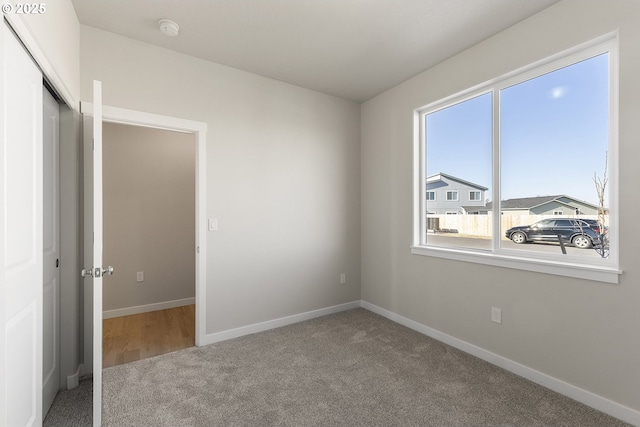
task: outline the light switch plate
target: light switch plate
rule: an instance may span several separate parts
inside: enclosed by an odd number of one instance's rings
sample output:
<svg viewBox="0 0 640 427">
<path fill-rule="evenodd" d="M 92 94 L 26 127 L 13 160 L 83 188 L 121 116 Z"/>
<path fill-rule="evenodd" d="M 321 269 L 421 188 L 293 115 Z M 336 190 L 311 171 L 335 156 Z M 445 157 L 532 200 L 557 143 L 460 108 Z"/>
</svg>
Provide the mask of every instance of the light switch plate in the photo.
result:
<svg viewBox="0 0 640 427">
<path fill-rule="evenodd" d="M 500 324 L 502 323 L 501 313 L 501 309 L 500 308 L 492 307 L 491 310 L 491 318 L 492 322 Z"/>
</svg>

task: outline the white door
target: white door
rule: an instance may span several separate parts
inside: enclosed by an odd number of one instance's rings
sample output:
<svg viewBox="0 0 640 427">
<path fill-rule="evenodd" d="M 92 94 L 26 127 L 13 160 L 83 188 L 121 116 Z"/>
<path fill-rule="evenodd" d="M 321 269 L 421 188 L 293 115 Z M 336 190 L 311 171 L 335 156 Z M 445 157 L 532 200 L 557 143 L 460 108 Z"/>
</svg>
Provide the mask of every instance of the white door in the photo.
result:
<svg viewBox="0 0 640 427">
<path fill-rule="evenodd" d="M 0 178 L 0 426 L 25 426 L 40 425 L 42 421 L 43 320 L 42 315 L 43 248 L 42 99 L 42 75 L 27 53 L 3 21 L 0 31 Z"/>
<path fill-rule="evenodd" d="M 85 131 L 85 229 L 85 243 L 89 239 L 89 251 L 85 250 L 85 266 L 82 273 L 89 283 L 85 283 L 85 290 L 87 290 L 87 284 L 92 296 L 91 300 L 92 306 L 92 359 L 93 385 L 93 426 L 101 426 L 102 400 L 102 280 L 104 275 L 112 275 L 113 267 L 102 268 L 102 252 L 103 248 L 102 225 L 102 102 L 101 84 L 98 80 L 93 82 L 93 117 L 91 121 L 92 133 L 88 139 Z M 90 342 L 85 341 L 88 346 Z"/>
<path fill-rule="evenodd" d="M 43 212 L 43 268 L 44 272 L 43 283 L 43 408 L 42 415 L 44 419 L 60 387 L 59 370 L 59 335 L 60 327 L 59 298 L 60 292 L 59 253 L 60 249 L 59 230 L 59 141 L 59 105 L 53 97 L 46 89 L 42 87 L 43 95 L 43 199 L 44 203 Z"/>
</svg>

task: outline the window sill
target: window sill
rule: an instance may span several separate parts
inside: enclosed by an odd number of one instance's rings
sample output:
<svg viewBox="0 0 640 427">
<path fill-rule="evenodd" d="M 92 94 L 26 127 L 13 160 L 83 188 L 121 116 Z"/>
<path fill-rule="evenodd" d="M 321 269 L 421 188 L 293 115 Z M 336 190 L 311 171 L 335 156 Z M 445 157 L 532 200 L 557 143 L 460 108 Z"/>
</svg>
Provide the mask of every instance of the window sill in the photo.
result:
<svg viewBox="0 0 640 427">
<path fill-rule="evenodd" d="M 618 284 L 619 276 L 622 272 L 617 268 L 609 266 L 593 266 L 569 262 L 562 262 L 514 255 L 500 254 L 488 252 L 479 252 L 461 249 L 419 246 L 411 246 L 412 254 L 481 264 L 528 271 L 550 274 L 595 281 Z"/>
</svg>

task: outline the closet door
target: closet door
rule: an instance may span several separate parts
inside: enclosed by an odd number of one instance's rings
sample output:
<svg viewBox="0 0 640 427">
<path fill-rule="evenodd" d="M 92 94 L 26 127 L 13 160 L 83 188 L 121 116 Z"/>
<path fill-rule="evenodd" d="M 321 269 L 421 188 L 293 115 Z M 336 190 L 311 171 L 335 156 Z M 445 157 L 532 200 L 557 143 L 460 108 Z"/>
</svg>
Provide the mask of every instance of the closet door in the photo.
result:
<svg viewBox="0 0 640 427">
<path fill-rule="evenodd" d="M 44 244 L 43 253 L 43 268 L 44 272 L 43 285 L 43 333 L 44 337 L 43 348 L 43 417 L 45 417 L 60 387 L 59 373 L 60 369 L 59 351 L 60 321 L 60 237 L 59 202 L 59 104 L 47 90 L 43 87 L 43 171 L 44 175 L 43 240 Z"/>
<path fill-rule="evenodd" d="M 42 422 L 43 310 L 43 199 L 42 76 L 38 69 L 4 21 L 0 29 L 0 225 L 0 426 L 25 426 L 38 425 Z"/>
</svg>

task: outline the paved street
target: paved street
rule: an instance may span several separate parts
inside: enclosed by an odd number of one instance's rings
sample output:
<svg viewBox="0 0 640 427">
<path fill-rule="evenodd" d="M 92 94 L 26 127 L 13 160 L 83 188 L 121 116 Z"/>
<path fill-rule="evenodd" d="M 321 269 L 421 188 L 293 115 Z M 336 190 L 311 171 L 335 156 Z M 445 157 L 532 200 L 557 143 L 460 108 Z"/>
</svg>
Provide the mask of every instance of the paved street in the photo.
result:
<svg viewBox="0 0 640 427">
<path fill-rule="evenodd" d="M 427 241 L 431 244 L 450 247 L 461 247 L 481 249 L 491 249 L 491 242 L 489 239 L 462 237 L 455 234 L 428 234 Z M 516 244 L 509 240 L 502 239 L 502 248 L 543 253 L 554 253 L 562 256 L 561 249 L 559 243 L 542 243 Z M 600 258 L 600 255 L 593 249 L 579 249 L 569 245 L 565 245 L 568 255 L 581 256 L 593 258 Z"/>
</svg>

